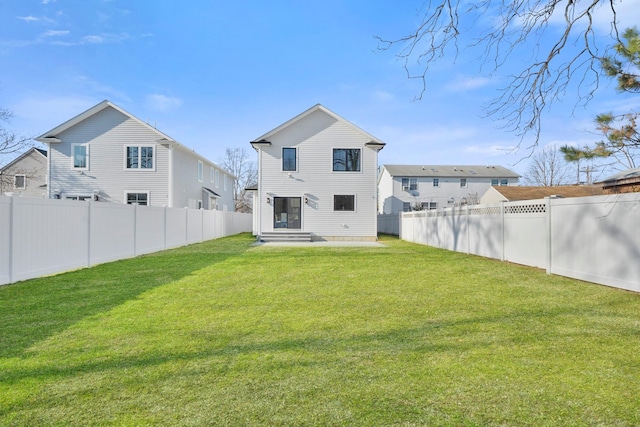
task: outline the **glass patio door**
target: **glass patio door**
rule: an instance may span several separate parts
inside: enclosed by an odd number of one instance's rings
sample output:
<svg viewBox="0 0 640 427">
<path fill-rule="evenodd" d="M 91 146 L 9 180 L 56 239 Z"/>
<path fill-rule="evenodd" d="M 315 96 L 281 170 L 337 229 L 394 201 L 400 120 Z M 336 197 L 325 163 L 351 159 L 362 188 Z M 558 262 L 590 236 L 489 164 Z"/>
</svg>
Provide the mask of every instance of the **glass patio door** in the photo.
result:
<svg viewBox="0 0 640 427">
<path fill-rule="evenodd" d="M 274 228 L 301 229 L 301 197 L 274 197 Z"/>
</svg>

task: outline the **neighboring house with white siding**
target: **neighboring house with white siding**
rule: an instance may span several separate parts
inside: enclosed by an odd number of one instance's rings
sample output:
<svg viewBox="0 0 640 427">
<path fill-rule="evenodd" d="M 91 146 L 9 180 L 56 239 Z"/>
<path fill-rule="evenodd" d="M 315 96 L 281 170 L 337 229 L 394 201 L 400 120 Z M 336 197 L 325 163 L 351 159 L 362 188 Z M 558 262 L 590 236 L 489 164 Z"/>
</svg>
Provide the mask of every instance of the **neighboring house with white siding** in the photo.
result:
<svg viewBox="0 0 640 427">
<path fill-rule="evenodd" d="M 167 207 L 182 207 L 227 210 L 234 210 L 233 191 L 234 176 L 157 129 L 142 121 L 110 102 L 105 100 L 35 139 L 48 145 L 49 177 L 48 196 L 52 198 L 99 201 Z"/>
<path fill-rule="evenodd" d="M 31 148 L 20 155 L 0 169 L 0 195 L 10 194 L 14 195 L 45 198 L 47 197 L 47 152 L 39 148 Z"/>
<path fill-rule="evenodd" d="M 384 143 L 321 105 L 318 104 L 251 142 L 258 153 L 258 182 L 254 194 L 254 233 L 263 240 L 277 240 L 287 235 L 306 235 L 312 240 L 377 240 L 376 188 L 378 152 L 384 147 Z"/>
<path fill-rule="evenodd" d="M 501 166 L 465 165 L 461 166 L 443 165 L 383 165 L 380 171 L 378 182 L 379 214 L 394 214 L 405 211 L 437 209 L 468 204 L 478 204 L 481 196 L 492 186 L 510 186 L 517 185 L 519 177 L 517 173 Z"/>
</svg>

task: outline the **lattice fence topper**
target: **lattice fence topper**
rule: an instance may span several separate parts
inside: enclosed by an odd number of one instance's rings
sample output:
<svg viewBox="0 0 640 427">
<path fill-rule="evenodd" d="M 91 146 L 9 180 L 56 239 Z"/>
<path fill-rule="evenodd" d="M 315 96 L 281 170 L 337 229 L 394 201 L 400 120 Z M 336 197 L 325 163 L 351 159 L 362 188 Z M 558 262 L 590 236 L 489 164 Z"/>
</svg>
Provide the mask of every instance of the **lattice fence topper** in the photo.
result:
<svg viewBox="0 0 640 427">
<path fill-rule="evenodd" d="M 499 206 L 494 206 L 496 207 L 491 207 L 473 208 L 469 209 L 469 214 L 472 215 L 499 215 L 501 212 L 501 207 Z"/>
<path fill-rule="evenodd" d="M 518 214 L 541 213 L 546 213 L 546 204 L 541 203 L 539 204 L 533 204 L 510 206 L 505 206 L 505 214 Z"/>
</svg>

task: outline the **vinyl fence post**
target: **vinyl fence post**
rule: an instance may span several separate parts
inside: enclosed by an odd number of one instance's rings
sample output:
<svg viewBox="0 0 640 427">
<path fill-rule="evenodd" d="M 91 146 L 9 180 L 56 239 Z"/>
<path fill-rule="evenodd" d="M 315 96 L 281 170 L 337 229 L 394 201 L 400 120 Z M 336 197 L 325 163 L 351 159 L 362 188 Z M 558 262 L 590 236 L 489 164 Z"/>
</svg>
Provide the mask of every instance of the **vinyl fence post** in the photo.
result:
<svg viewBox="0 0 640 427">
<path fill-rule="evenodd" d="M 87 210 L 87 267 L 91 267 L 92 263 L 91 254 L 91 223 L 92 217 L 93 201 L 90 201 L 86 204 L 88 205 Z"/>
<path fill-rule="evenodd" d="M 14 244 L 15 227 L 14 220 L 14 197 L 10 196 L 9 199 L 10 200 L 9 207 L 9 246 L 8 253 L 9 257 L 8 264 L 8 269 L 9 283 L 14 283 L 13 272 L 14 271 L 13 264 L 14 257 L 13 254 L 15 245 Z"/>
<path fill-rule="evenodd" d="M 505 261 L 505 201 L 501 201 L 501 261 Z"/>
<path fill-rule="evenodd" d="M 467 248 L 466 252 L 468 256 L 470 253 L 470 228 L 469 205 L 466 205 L 466 228 L 467 244 Z"/>
<path fill-rule="evenodd" d="M 552 229 L 551 220 L 552 206 L 550 197 L 546 197 L 546 214 L 545 212 L 546 220 L 546 268 L 546 273 L 551 275 L 552 261 Z"/>
</svg>

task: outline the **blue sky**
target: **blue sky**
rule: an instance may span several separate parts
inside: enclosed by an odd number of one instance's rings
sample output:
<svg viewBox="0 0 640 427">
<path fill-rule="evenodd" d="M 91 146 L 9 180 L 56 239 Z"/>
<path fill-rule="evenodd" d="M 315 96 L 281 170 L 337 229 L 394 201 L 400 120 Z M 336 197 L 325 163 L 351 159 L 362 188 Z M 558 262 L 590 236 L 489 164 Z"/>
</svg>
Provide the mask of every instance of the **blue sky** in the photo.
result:
<svg viewBox="0 0 640 427">
<path fill-rule="evenodd" d="M 423 0 L 325 0 L 321 2 L 271 0 L 199 1 L 47 0 L 0 0 L 0 105 L 16 113 L 9 127 L 24 134 L 38 136 L 106 98 L 215 162 L 220 160 L 226 147 L 244 147 L 253 155 L 249 142 L 319 102 L 388 144 L 378 158 L 381 164 L 500 164 L 522 174 L 526 171 L 528 150 L 509 151 L 520 142 L 517 136 L 499 129 L 496 122 L 483 117 L 483 106 L 493 99 L 505 80 L 498 74 L 489 77 L 481 72 L 476 55 L 461 49 L 457 58 L 444 58 L 431 69 L 423 99 L 414 102 L 422 87 L 418 81 L 407 79 L 401 65 L 390 52 L 377 52 L 375 35 L 390 38 L 402 36 L 417 25 L 416 10 Z M 591 120 L 598 113 L 640 107 L 639 99 L 615 93 L 614 84 L 604 82 L 588 106 L 576 108 L 573 93 L 555 104 L 546 114 L 541 144 L 584 144 L 598 139 Z M 620 2 L 622 27 L 640 23 L 638 0 Z M 524 64 L 525 59 L 515 56 L 509 66 Z M 608 22 L 595 22 L 605 28 Z"/>
</svg>

